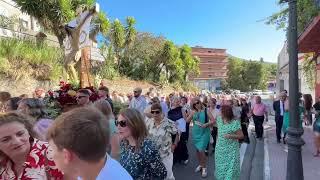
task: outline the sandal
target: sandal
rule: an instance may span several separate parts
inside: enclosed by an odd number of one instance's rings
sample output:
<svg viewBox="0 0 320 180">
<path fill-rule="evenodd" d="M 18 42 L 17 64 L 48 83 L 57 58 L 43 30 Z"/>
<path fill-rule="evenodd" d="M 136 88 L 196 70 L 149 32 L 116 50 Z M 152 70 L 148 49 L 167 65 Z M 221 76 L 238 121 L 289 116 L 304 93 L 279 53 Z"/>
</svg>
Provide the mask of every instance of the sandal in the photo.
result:
<svg viewBox="0 0 320 180">
<path fill-rule="evenodd" d="M 315 157 L 319 157 L 320 153 L 320 151 L 318 150 L 312 155 Z"/>
</svg>

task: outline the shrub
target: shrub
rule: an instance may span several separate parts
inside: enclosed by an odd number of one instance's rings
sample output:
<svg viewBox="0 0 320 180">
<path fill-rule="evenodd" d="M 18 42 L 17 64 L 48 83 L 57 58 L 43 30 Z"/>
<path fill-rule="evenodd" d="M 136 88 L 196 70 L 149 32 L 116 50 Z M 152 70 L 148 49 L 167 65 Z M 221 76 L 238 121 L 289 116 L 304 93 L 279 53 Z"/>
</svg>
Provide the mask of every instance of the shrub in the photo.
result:
<svg viewBox="0 0 320 180">
<path fill-rule="evenodd" d="M 39 80 L 57 80 L 62 73 L 63 65 L 62 67 L 63 54 L 61 49 L 47 46 L 46 44 L 37 44 L 31 40 L 25 39 L 7 38 L 9 39 L 0 39 L 0 73 L 6 74 L 8 76 L 17 79 L 31 77 L 35 78 Z"/>
</svg>

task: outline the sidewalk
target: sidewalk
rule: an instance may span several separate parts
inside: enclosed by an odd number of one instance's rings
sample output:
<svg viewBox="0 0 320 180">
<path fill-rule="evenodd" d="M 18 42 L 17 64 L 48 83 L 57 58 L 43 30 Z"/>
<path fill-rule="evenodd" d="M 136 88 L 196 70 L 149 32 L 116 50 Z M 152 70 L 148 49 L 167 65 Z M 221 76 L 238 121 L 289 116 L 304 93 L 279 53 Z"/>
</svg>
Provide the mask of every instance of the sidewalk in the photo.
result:
<svg viewBox="0 0 320 180">
<path fill-rule="evenodd" d="M 270 180 L 282 180 L 286 179 L 287 158 L 288 152 L 287 146 L 281 141 L 281 145 L 277 143 L 275 122 L 273 117 L 270 117 L 270 121 L 266 123 L 264 127 L 265 131 L 265 152 L 265 162 L 265 168 L 264 166 L 265 174 L 265 180 L 267 180 L 269 174 Z M 304 180 L 320 180 L 320 157 L 313 157 L 313 153 L 314 149 L 313 144 L 313 135 L 312 126 L 307 126 L 309 127 L 304 127 L 304 133 L 302 137 L 306 143 L 302 148 L 302 155 L 304 174 Z"/>
</svg>

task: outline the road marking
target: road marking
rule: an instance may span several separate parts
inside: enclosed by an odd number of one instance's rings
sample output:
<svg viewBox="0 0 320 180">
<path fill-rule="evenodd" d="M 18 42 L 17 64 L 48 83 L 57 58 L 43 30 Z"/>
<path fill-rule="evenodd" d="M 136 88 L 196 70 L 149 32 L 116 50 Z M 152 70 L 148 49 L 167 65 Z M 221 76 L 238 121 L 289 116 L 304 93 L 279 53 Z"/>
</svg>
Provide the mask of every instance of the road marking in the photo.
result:
<svg viewBox="0 0 320 180">
<path fill-rule="evenodd" d="M 240 149 L 240 169 L 241 169 L 243 161 L 246 151 L 247 147 L 247 143 L 242 143 Z"/>
<path fill-rule="evenodd" d="M 269 159 L 268 144 L 268 140 L 267 136 L 264 140 L 264 180 L 270 180 L 270 168 Z"/>
</svg>

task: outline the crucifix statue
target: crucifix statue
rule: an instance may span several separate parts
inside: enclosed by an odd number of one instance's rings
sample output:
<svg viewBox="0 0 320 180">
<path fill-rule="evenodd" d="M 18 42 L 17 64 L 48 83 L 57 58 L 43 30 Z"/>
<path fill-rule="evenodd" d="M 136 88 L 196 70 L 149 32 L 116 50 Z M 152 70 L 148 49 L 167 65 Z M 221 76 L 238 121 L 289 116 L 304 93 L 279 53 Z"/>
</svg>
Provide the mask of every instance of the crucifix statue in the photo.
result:
<svg viewBox="0 0 320 180">
<path fill-rule="evenodd" d="M 71 21 L 64 27 L 67 33 L 67 37 L 64 41 L 65 51 L 65 56 L 64 67 L 67 73 L 69 79 L 75 82 L 79 82 L 79 75 L 80 77 L 80 85 L 82 89 L 87 86 L 91 86 L 89 69 L 90 71 L 90 48 L 92 44 L 92 40 L 91 37 L 95 38 L 96 34 L 92 35 L 90 29 L 91 31 L 91 21 L 94 15 L 99 12 L 99 5 L 97 4 L 91 9 L 87 10 L 83 12 L 83 8 L 78 8 L 76 12 L 77 13 L 77 17 Z M 80 67 L 77 67 L 77 65 L 80 60 Z"/>
</svg>

